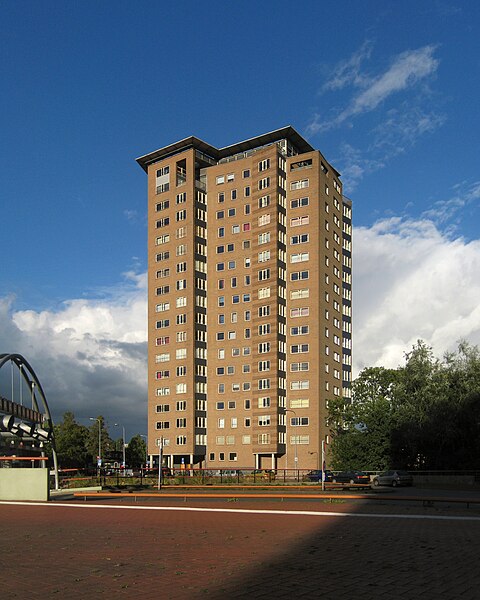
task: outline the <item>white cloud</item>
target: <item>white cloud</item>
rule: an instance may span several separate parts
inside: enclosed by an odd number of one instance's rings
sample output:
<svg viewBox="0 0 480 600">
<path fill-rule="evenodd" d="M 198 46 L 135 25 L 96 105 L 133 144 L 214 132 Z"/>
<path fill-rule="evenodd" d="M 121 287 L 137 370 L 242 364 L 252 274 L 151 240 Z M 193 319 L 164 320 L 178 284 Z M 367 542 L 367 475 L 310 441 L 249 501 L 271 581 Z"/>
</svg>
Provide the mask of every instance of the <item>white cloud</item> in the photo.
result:
<svg viewBox="0 0 480 600">
<path fill-rule="evenodd" d="M 366 74 L 361 72 L 362 63 L 370 58 L 373 48 L 373 43 L 367 39 L 358 50 L 348 59 L 340 62 L 336 65 L 330 78 L 322 87 L 322 91 L 331 91 L 341 89 L 350 84 L 356 86 L 364 87 L 370 82 L 370 78 Z"/>
<path fill-rule="evenodd" d="M 450 222 L 450 228 L 454 229 L 463 215 L 463 209 L 476 201 L 480 200 L 480 181 L 472 183 L 463 182 L 455 186 L 453 196 L 445 200 L 436 201 L 430 209 L 423 212 L 422 217 L 433 221 L 440 226 Z"/>
<path fill-rule="evenodd" d="M 438 67 L 439 61 L 433 57 L 435 47 L 430 45 L 417 50 L 405 52 L 396 57 L 389 69 L 375 80 L 362 92 L 353 99 L 349 107 L 340 114 L 338 119 L 340 123 L 349 116 L 373 110 L 382 102 L 391 95 L 412 86 L 420 80 L 434 73 Z"/>
<path fill-rule="evenodd" d="M 131 210 L 127 209 L 123 211 L 123 213 L 127 220 L 132 221 L 137 221 L 138 217 L 138 212 L 135 210 Z"/>
<path fill-rule="evenodd" d="M 441 126 L 445 121 L 445 116 L 434 111 L 425 111 L 419 106 L 410 106 L 408 102 L 404 102 L 399 108 L 392 109 L 387 113 L 386 118 L 375 127 L 372 131 L 373 137 L 372 150 L 380 150 L 382 153 L 390 158 L 403 152 L 413 145 L 419 137 L 427 133 L 431 133 Z"/>
<path fill-rule="evenodd" d="M 443 115 L 438 114 L 433 111 L 426 112 L 419 106 L 411 106 L 405 101 L 399 109 L 392 109 L 388 111 L 386 118 L 373 128 L 368 134 L 372 142 L 364 149 L 355 148 L 349 143 L 341 143 L 339 155 L 334 162 L 338 165 L 341 172 L 345 188 L 351 193 L 363 178 L 383 168 L 392 158 L 405 152 L 415 145 L 418 139 L 425 134 L 432 133 L 444 123 L 445 119 Z"/>
<path fill-rule="evenodd" d="M 464 338 L 474 344 L 480 344 L 480 310 L 478 300 L 480 296 L 480 240 L 467 242 L 460 238 L 452 239 L 440 232 L 432 221 L 394 218 L 380 221 L 372 226 L 354 228 L 354 374 L 366 366 L 381 365 L 394 368 L 403 362 L 403 355 L 420 338 L 432 346 L 436 355 L 455 348 L 458 340 Z"/>
<path fill-rule="evenodd" d="M 332 78 L 323 86 L 323 90 L 333 90 L 340 89 L 349 84 L 362 89 L 353 95 L 345 108 L 341 109 L 333 118 L 322 121 L 319 114 L 315 114 L 306 129 L 307 134 L 311 135 L 334 128 L 361 114 L 373 111 L 389 97 L 402 91 L 412 88 L 419 82 L 425 80 L 436 72 L 440 61 L 433 56 L 436 48 L 433 44 L 418 49 L 406 51 L 394 57 L 388 69 L 374 78 L 360 72 L 361 63 L 371 55 L 371 45 L 367 43 L 348 60 L 340 63 L 336 66 L 337 76 Z"/>
<path fill-rule="evenodd" d="M 15 311 L 13 298 L 0 299 L 0 339 L 8 342 L 8 347 L 2 348 L 2 352 L 21 353 L 35 370 L 44 388 L 51 411 L 57 420 L 67 410 L 73 411 L 78 418 L 86 419 L 90 416 L 104 415 L 111 425 L 115 422 L 122 422 L 130 435 L 143 432 L 146 428 L 146 378 L 147 338 L 146 323 L 147 317 L 146 276 L 129 273 L 122 284 L 103 293 L 103 298 L 94 300 L 76 299 L 65 302 L 59 311 L 45 310 L 40 312 L 29 310 Z"/>
</svg>

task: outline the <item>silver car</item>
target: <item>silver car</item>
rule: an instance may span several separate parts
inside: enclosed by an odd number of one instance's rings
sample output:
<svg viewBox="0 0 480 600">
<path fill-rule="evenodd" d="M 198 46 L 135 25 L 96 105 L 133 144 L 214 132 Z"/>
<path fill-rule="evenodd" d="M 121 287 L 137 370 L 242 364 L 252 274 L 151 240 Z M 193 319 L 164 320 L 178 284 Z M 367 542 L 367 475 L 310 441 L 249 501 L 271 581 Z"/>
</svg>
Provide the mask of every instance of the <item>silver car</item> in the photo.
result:
<svg viewBox="0 0 480 600">
<path fill-rule="evenodd" d="M 395 487 L 400 485 L 409 486 L 413 485 L 413 479 L 412 475 L 405 471 L 399 470 L 391 470 L 383 472 L 377 475 L 373 478 L 372 482 L 375 487 L 383 485 Z"/>
</svg>

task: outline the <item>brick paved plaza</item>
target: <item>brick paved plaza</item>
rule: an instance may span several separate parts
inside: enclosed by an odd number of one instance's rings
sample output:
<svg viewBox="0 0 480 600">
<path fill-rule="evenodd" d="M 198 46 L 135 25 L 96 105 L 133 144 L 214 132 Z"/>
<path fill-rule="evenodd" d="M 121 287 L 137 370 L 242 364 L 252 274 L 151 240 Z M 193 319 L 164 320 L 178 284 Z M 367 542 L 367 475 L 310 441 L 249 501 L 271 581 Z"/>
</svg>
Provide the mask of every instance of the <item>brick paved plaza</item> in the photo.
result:
<svg viewBox="0 0 480 600">
<path fill-rule="evenodd" d="M 346 503 L 331 503 L 318 501 L 240 500 L 234 502 L 222 500 L 161 500 L 138 502 L 117 500 L 115 509 L 108 503 L 52 502 L 47 505 L 24 505 L 0 504 L 0 525 L 2 597 L 6 599 L 64 599 L 78 600 L 96 598 L 185 599 L 377 598 L 480 599 L 480 510 L 473 508 L 425 508 L 420 505 Z M 283 511 L 291 514 L 238 512 L 245 509 Z M 192 507 L 222 509 L 217 512 L 184 510 Z M 300 511 L 317 511 L 330 514 L 296 514 Z M 348 513 L 353 516 L 336 516 L 331 513 Z"/>
</svg>

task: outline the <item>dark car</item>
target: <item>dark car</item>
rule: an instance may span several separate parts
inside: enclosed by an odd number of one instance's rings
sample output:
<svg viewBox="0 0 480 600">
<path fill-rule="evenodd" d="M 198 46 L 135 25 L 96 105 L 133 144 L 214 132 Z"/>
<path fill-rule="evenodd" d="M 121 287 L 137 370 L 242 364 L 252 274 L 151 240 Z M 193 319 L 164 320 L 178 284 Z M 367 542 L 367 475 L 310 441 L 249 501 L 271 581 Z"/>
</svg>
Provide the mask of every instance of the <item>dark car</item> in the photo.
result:
<svg viewBox="0 0 480 600">
<path fill-rule="evenodd" d="M 390 470 L 381 473 L 375 476 L 372 481 L 375 487 L 383 485 L 386 486 L 392 486 L 394 487 L 402 485 L 409 486 L 413 485 L 413 478 L 411 474 L 405 471 L 399 470 Z"/>
<path fill-rule="evenodd" d="M 146 468 L 144 471 L 145 476 L 157 476 L 158 478 L 158 467 L 156 468 Z M 171 477 L 172 475 L 172 471 L 170 467 L 164 466 L 162 466 L 162 477 Z"/>
<path fill-rule="evenodd" d="M 362 484 L 370 484 L 370 477 L 367 473 L 360 471 L 343 471 L 333 475 L 332 481 L 339 483 Z"/>
<path fill-rule="evenodd" d="M 322 482 L 322 471 L 320 470 L 312 470 L 306 474 L 305 478 L 310 481 Z M 333 474 L 330 470 L 325 470 L 325 476 L 324 481 L 329 482 L 333 481 L 332 480 Z"/>
</svg>

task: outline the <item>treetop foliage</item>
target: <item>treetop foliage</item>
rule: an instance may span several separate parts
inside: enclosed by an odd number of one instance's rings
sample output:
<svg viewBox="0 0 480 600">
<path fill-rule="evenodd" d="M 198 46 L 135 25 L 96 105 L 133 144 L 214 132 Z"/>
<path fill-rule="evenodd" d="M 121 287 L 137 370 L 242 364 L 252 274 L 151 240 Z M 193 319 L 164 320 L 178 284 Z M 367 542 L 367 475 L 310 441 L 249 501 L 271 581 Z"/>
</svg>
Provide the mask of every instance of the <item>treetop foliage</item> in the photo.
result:
<svg viewBox="0 0 480 600">
<path fill-rule="evenodd" d="M 405 354 L 405 364 L 397 369 L 388 369 L 381 367 L 368 367 L 362 371 L 352 385 L 352 401 L 347 404 L 340 398 L 329 401 L 329 422 L 332 429 L 332 468 L 339 469 L 380 470 L 394 468 L 427 470 L 434 469 L 478 469 L 480 457 L 480 351 L 463 340 L 455 352 L 448 353 L 440 360 L 434 357 L 432 349 L 419 339 L 412 351 Z"/>
<path fill-rule="evenodd" d="M 114 441 L 110 436 L 104 417 L 100 415 L 91 421 L 91 425 L 88 427 L 77 422 L 72 412 L 66 412 L 61 422 L 55 425 L 55 435 L 56 449 L 59 461 L 59 465 L 63 468 L 81 468 L 90 467 L 97 464 L 97 458 L 99 451 L 99 441 L 102 461 L 121 462 L 122 456 L 123 437 Z M 140 435 L 135 435 L 126 446 L 126 465 L 135 468 L 146 462 L 146 443 Z"/>
</svg>

